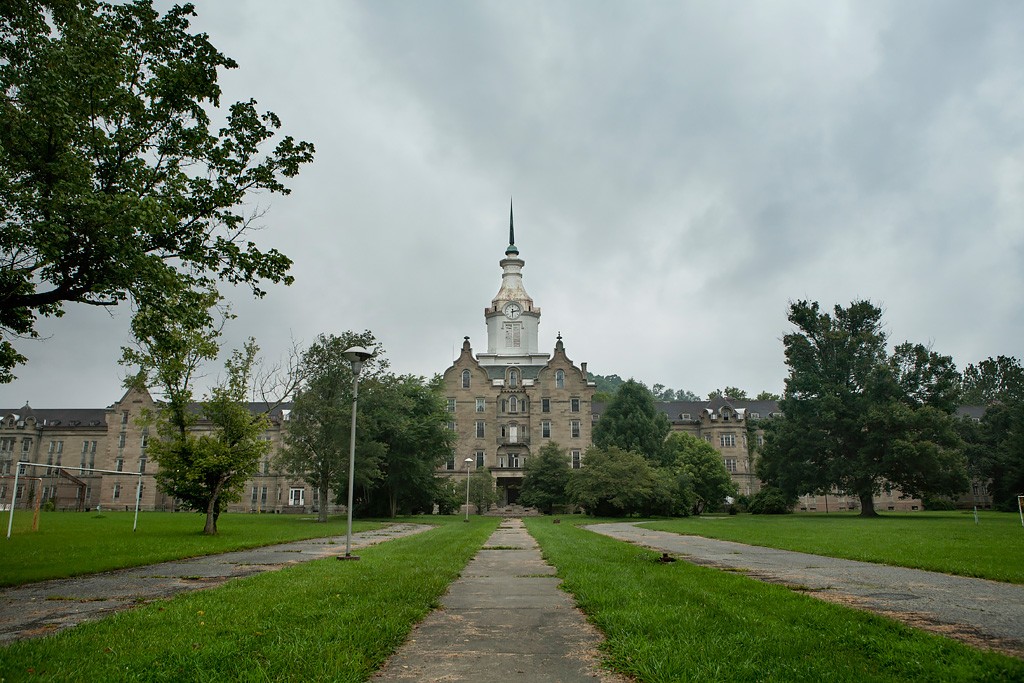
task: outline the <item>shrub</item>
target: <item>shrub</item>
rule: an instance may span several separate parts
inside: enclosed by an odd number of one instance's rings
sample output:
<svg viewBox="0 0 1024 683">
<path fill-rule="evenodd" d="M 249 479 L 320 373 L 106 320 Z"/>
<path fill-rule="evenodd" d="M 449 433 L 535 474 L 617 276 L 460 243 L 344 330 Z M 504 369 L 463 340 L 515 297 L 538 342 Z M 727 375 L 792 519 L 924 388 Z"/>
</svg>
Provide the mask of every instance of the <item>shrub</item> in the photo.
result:
<svg viewBox="0 0 1024 683">
<path fill-rule="evenodd" d="M 771 486 L 765 486 L 758 493 L 751 497 L 748 507 L 749 511 L 753 514 L 786 514 L 791 513 L 796 500 L 788 497 L 779 489 Z"/>
</svg>

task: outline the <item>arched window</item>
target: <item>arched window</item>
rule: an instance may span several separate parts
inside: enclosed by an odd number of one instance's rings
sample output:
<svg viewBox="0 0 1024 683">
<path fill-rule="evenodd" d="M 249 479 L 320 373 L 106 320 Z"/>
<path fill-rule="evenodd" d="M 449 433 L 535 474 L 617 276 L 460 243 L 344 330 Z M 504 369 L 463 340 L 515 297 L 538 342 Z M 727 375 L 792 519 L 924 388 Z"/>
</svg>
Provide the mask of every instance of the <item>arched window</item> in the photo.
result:
<svg viewBox="0 0 1024 683">
<path fill-rule="evenodd" d="M 513 369 L 509 373 L 509 385 L 512 389 L 518 386 L 519 375 L 518 371 Z"/>
<path fill-rule="evenodd" d="M 510 412 L 515 413 L 518 411 L 518 399 L 514 396 L 510 398 L 510 405 L 509 403 Z"/>
<path fill-rule="evenodd" d="M 462 388 L 466 389 L 470 388 L 471 382 L 471 374 L 469 370 L 464 370 L 462 373 Z"/>
<path fill-rule="evenodd" d="M 556 388 L 564 388 L 565 374 L 563 370 L 557 370 L 555 374 L 555 378 Z"/>
</svg>

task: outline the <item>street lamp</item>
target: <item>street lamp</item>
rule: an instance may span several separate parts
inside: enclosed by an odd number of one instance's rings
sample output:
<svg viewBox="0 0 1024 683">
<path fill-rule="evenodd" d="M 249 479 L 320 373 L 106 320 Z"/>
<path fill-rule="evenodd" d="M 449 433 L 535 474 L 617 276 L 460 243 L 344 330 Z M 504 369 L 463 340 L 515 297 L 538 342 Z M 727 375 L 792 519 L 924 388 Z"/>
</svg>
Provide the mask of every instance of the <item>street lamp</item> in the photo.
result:
<svg viewBox="0 0 1024 683">
<path fill-rule="evenodd" d="M 469 501 L 470 489 L 469 485 L 470 481 L 470 466 L 473 462 L 473 458 L 467 458 L 463 461 L 466 463 L 467 472 L 466 485 L 466 503 L 465 522 L 469 522 Z"/>
<path fill-rule="evenodd" d="M 344 557 L 339 556 L 338 560 L 359 560 L 358 556 L 351 556 L 352 516 L 354 480 L 355 445 L 358 386 L 359 374 L 363 363 L 373 356 L 373 352 L 359 346 L 350 348 L 343 352 L 343 356 L 350 361 L 353 378 L 353 391 L 350 442 L 349 473 L 348 484 L 346 551 Z"/>
</svg>

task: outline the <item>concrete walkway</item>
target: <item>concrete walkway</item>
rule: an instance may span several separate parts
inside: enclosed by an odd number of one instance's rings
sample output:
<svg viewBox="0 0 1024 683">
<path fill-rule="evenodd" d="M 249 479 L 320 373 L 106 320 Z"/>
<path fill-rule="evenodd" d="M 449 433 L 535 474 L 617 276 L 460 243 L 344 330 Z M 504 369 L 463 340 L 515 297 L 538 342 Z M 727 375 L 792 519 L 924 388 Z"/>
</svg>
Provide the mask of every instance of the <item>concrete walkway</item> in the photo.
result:
<svg viewBox="0 0 1024 683">
<path fill-rule="evenodd" d="M 651 530 L 628 523 L 590 525 L 584 528 L 610 537 L 677 555 L 692 563 L 741 571 L 751 578 L 781 584 L 819 598 L 883 614 L 911 625 L 940 633 L 979 646 L 1024 658 L 1024 586 L 926 571 L 821 556 Z"/>
<path fill-rule="evenodd" d="M 314 539 L 163 563 L 72 578 L 46 581 L 0 589 L 0 643 L 50 634 L 62 629 L 176 594 L 218 586 L 231 579 L 283 568 L 288 565 L 344 554 L 346 536 Z M 395 538 L 412 535 L 433 528 L 429 525 L 395 524 L 377 530 L 352 534 L 352 550 Z"/>
<path fill-rule="evenodd" d="M 405 644 L 372 680 L 378 683 L 394 681 L 520 681 L 524 683 L 625 682 L 622 678 L 599 669 L 596 647 L 603 638 L 575 607 L 569 595 L 559 589 L 554 568 L 544 562 L 537 545 L 519 519 L 505 519 L 442 599 L 442 606 L 414 628 Z"/>
</svg>

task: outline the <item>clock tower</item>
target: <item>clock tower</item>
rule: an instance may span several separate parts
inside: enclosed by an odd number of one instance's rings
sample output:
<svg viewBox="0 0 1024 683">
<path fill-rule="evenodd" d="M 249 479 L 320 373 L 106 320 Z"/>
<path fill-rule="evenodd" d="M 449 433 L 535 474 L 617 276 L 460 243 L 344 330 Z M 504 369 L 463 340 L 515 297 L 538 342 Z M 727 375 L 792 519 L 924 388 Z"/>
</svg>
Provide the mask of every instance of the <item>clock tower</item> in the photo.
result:
<svg viewBox="0 0 1024 683">
<path fill-rule="evenodd" d="M 500 289 L 484 312 L 488 336 L 487 352 L 477 355 L 480 365 L 542 365 L 547 362 L 550 356 L 539 352 L 538 343 L 538 331 L 541 311 L 526 292 L 523 284 L 522 269 L 525 263 L 519 256 L 519 251 L 515 245 L 513 212 L 510 205 L 509 244 L 501 261 L 502 279 Z"/>
</svg>

